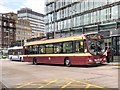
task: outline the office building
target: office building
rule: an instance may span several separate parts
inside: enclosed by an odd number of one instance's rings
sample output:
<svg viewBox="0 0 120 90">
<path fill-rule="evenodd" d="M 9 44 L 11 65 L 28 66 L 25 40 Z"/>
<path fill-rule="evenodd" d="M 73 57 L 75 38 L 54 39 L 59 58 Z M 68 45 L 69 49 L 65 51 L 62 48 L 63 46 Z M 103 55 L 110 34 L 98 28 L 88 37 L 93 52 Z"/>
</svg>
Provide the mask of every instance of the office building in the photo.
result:
<svg viewBox="0 0 120 90">
<path fill-rule="evenodd" d="M 29 39 L 32 37 L 32 27 L 30 26 L 30 22 L 27 20 L 22 19 L 18 19 L 16 22 L 16 41 L 24 40 Z"/>
<path fill-rule="evenodd" d="M 120 0 L 46 0 L 46 6 L 45 25 L 45 29 L 49 38 L 55 38 L 66 37 L 71 36 L 78 35 L 86 33 L 100 33 L 104 35 L 106 44 L 114 48 L 114 52 L 112 52 L 114 56 L 113 58 L 112 56 L 112 61 L 114 60 L 118 60 L 118 59 L 120 55 Z M 115 42 L 112 41 L 117 41 Z"/>
<path fill-rule="evenodd" d="M 35 38 L 45 36 L 45 33 L 43 32 L 36 32 L 38 33 L 34 33 L 32 36 L 32 38 Z"/>
<path fill-rule="evenodd" d="M 39 32 L 37 33 L 42 32 L 44 32 L 45 23 L 44 22 L 44 15 L 40 13 L 38 13 L 34 11 L 32 11 L 32 9 L 27 8 L 23 8 L 19 10 L 18 10 L 17 14 L 18 12 L 18 18 L 26 19 L 26 20 L 30 21 L 30 25 L 32 28 L 32 32 L 33 34 Z"/>
<path fill-rule="evenodd" d="M 24 19 L 19 19 L 17 14 L 12 12 L 7 13 L 5 14 L 15 20 L 16 31 L 15 34 L 16 38 L 15 36 L 16 41 L 20 41 L 28 39 L 32 37 L 32 29 L 30 25 L 30 22 L 28 20 Z"/>
<path fill-rule="evenodd" d="M 2 47 L 2 14 L 0 12 L 0 50 Z"/>
</svg>

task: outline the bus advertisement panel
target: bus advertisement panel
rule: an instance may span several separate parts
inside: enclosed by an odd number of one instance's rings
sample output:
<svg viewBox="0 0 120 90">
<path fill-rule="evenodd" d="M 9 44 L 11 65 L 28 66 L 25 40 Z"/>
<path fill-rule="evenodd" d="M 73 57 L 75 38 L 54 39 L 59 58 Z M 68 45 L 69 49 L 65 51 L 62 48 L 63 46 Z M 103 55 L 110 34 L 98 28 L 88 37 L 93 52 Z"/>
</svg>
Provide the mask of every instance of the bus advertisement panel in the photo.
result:
<svg viewBox="0 0 120 90">
<path fill-rule="evenodd" d="M 30 42 L 26 42 L 24 45 L 25 49 L 25 55 L 23 57 L 23 61 L 26 62 L 33 62 L 33 64 L 43 63 L 48 64 L 63 64 L 67 66 L 74 65 L 88 65 L 102 63 L 106 62 L 106 56 L 104 54 L 105 50 L 105 46 L 103 38 L 103 36 L 99 34 L 82 34 L 84 35 L 68 37 L 64 38 L 51 39 L 36 41 Z"/>
</svg>

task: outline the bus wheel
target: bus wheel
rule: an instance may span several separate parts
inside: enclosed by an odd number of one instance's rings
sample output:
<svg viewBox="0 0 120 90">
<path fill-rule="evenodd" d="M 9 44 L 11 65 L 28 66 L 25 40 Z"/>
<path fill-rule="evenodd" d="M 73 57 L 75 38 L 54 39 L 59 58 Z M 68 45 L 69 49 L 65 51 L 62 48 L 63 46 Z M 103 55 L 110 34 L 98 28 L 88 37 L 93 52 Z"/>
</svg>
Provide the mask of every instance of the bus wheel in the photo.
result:
<svg viewBox="0 0 120 90">
<path fill-rule="evenodd" d="M 12 57 L 10 57 L 11 62 L 12 61 Z"/>
<path fill-rule="evenodd" d="M 37 61 L 36 58 L 33 58 L 33 64 L 36 65 L 37 65 Z"/>
<path fill-rule="evenodd" d="M 20 57 L 20 61 L 22 62 L 22 57 Z"/>
<path fill-rule="evenodd" d="M 71 66 L 71 62 L 70 62 L 69 58 L 66 58 L 64 62 L 66 64 L 64 65 L 70 67 Z"/>
</svg>

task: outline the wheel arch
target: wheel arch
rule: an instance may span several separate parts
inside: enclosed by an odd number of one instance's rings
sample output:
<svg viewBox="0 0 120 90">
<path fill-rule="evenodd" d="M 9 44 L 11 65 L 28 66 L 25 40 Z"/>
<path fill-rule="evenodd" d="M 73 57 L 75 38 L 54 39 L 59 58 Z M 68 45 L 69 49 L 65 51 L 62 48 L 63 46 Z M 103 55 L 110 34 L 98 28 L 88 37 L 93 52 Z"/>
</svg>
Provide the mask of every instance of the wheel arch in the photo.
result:
<svg viewBox="0 0 120 90">
<path fill-rule="evenodd" d="M 70 61 L 70 65 L 71 63 L 71 61 L 69 57 L 65 57 L 64 60 L 64 64 L 65 66 L 65 62 L 68 58 Z"/>
<path fill-rule="evenodd" d="M 34 56 L 32 60 L 33 64 L 37 65 L 37 58 L 35 57 Z"/>
</svg>

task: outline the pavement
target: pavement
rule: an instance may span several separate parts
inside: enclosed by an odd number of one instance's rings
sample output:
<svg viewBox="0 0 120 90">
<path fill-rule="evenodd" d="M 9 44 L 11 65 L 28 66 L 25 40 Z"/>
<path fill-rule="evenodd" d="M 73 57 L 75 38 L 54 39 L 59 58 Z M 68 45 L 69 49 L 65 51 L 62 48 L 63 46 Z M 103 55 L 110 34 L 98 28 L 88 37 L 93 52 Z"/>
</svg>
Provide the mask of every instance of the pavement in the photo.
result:
<svg viewBox="0 0 120 90">
<path fill-rule="evenodd" d="M 22 62 L 18 62 L 7 60 L 2 60 L 2 71 L 0 71 L 1 74 L 2 72 L 2 83 L 8 87 L 11 88 L 16 88 L 20 90 L 24 90 L 24 88 L 36 88 L 40 89 L 49 88 L 59 88 L 59 90 L 65 89 L 66 88 L 69 90 L 69 88 L 79 88 L 77 90 L 81 89 L 80 90 L 84 88 L 86 90 L 90 90 L 88 89 L 94 88 L 95 90 L 99 90 L 100 87 L 100 90 L 104 89 L 105 90 L 113 90 L 108 88 L 118 88 L 118 82 L 119 77 L 118 73 L 119 67 L 113 65 L 119 64 L 116 62 L 106 63 L 103 65 L 90 67 L 84 66 L 78 66 L 66 67 L 57 65 L 33 65 L 30 63 Z M 3 86 L 1 87 L 6 89 L 6 87 L 2 85 Z"/>
<path fill-rule="evenodd" d="M 6 86 L 1 82 L 0 83 L 0 90 L 8 90 Z"/>
<path fill-rule="evenodd" d="M 120 62 L 112 62 L 108 63 L 104 63 L 112 66 L 120 66 Z"/>
</svg>

